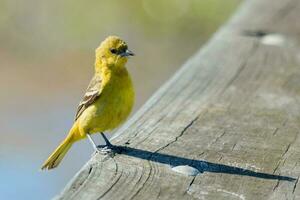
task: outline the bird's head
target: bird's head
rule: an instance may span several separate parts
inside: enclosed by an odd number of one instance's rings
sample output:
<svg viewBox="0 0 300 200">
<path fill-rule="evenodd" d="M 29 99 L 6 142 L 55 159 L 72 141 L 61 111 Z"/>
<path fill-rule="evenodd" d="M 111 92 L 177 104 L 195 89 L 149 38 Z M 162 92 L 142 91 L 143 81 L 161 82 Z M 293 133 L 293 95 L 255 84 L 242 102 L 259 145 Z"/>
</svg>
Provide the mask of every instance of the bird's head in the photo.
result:
<svg viewBox="0 0 300 200">
<path fill-rule="evenodd" d="M 100 67 L 104 65 L 113 68 L 124 67 L 127 61 L 128 57 L 135 55 L 129 50 L 127 45 L 123 40 L 116 36 L 109 36 L 104 40 L 96 50 L 96 66 L 100 66 Z"/>
</svg>

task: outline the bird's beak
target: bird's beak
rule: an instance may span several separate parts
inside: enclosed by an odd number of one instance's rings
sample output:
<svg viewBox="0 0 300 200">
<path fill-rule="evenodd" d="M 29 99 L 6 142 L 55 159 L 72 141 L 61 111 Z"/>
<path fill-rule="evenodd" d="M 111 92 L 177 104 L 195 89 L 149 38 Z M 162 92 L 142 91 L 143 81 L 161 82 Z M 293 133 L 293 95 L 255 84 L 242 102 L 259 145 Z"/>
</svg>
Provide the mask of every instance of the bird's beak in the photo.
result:
<svg viewBox="0 0 300 200">
<path fill-rule="evenodd" d="M 125 57 L 134 56 L 135 54 L 131 51 L 127 49 L 125 52 L 120 54 L 121 57 Z"/>
</svg>

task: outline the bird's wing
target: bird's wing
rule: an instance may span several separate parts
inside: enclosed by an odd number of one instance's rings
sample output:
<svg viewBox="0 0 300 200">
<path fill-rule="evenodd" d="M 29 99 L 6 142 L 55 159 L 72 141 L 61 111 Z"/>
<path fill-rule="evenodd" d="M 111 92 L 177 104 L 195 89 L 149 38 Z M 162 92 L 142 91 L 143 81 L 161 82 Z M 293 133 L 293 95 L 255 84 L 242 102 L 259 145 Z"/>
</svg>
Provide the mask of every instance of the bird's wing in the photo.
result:
<svg viewBox="0 0 300 200">
<path fill-rule="evenodd" d="M 75 121 L 79 118 L 86 108 L 88 107 L 95 102 L 100 95 L 101 93 L 100 89 L 102 80 L 100 76 L 99 75 L 95 75 L 92 79 L 89 85 L 83 98 L 79 104 L 77 110 L 75 118 Z"/>
</svg>

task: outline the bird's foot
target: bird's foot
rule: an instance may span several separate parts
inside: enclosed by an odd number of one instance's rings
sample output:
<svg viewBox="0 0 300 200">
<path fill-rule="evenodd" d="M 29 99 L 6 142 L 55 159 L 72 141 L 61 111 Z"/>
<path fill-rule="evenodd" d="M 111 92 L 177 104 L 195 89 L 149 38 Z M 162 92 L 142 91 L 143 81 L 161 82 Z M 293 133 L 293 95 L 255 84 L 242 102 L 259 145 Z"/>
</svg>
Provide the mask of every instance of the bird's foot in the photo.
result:
<svg viewBox="0 0 300 200">
<path fill-rule="evenodd" d="M 101 145 L 97 146 L 96 154 L 97 153 L 99 153 L 105 155 L 116 155 L 114 154 L 119 153 L 122 151 L 119 148 L 119 147 L 112 145 Z"/>
</svg>

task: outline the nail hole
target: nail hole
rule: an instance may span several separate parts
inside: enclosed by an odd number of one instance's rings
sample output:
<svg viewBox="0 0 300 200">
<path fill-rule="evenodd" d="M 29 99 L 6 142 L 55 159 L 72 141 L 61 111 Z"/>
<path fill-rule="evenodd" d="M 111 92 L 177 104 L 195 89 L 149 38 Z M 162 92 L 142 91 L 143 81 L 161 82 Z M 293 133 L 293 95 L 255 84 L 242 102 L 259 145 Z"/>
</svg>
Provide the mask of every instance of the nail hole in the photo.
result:
<svg viewBox="0 0 300 200">
<path fill-rule="evenodd" d="M 255 30 L 257 31 L 253 30 L 244 30 L 242 34 L 246 36 L 255 37 L 256 37 L 260 38 L 265 36 L 269 34 L 271 34 L 271 33 L 266 31 L 260 30 Z"/>
<path fill-rule="evenodd" d="M 93 167 L 90 167 L 88 174 L 90 174 L 92 170 Z"/>
</svg>

